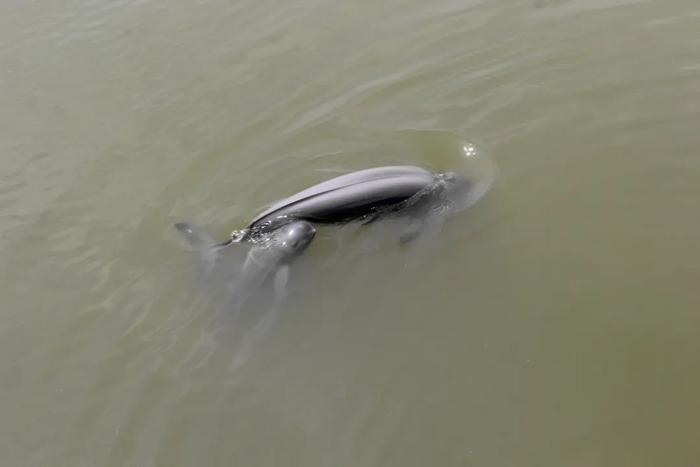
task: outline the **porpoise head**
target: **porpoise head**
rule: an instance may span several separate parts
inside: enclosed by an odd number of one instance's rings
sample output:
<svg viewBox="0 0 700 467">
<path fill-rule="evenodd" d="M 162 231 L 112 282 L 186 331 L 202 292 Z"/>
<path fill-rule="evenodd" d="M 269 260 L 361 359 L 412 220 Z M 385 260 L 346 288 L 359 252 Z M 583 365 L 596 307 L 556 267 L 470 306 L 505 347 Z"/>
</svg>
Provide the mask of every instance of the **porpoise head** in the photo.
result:
<svg viewBox="0 0 700 467">
<path fill-rule="evenodd" d="M 269 276 L 282 270 L 305 251 L 315 236 L 316 230 L 309 222 L 295 220 L 287 223 L 270 232 L 264 234 L 249 242 L 251 246 L 241 269 L 241 275 L 234 285 L 238 298 L 247 296 L 251 291 L 260 287 Z"/>
<path fill-rule="evenodd" d="M 265 241 L 266 245 L 276 250 L 281 257 L 279 261 L 286 262 L 300 255 L 306 250 L 316 234 L 316 230 L 311 223 L 297 220 L 287 223 L 270 233 Z"/>
</svg>

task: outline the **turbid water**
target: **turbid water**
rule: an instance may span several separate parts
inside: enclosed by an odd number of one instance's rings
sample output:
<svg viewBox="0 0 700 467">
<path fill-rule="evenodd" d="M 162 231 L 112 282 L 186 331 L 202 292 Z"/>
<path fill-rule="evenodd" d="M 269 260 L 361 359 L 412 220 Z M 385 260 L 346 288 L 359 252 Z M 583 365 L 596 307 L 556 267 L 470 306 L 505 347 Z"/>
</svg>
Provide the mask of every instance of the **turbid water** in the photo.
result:
<svg viewBox="0 0 700 467">
<path fill-rule="evenodd" d="M 0 466 L 270 466 L 687 467 L 700 465 L 700 52 L 700 4 L 695 0 L 453 0 L 323 1 L 64 1 L 6 0 L 0 9 Z M 342 172 L 373 166 L 403 164 L 469 171 L 464 145 L 492 164 L 498 174 L 488 196 L 447 223 L 418 248 L 401 248 L 388 236 L 365 235 L 361 229 L 323 230 L 303 257 L 284 303 L 263 299 L 237 314 L 227 314 L 220 292 L 224 278 L 204 282 L 172 225 L 185 218 L 206 226 L 221 240 L 268 203 Z"/>
</svg>

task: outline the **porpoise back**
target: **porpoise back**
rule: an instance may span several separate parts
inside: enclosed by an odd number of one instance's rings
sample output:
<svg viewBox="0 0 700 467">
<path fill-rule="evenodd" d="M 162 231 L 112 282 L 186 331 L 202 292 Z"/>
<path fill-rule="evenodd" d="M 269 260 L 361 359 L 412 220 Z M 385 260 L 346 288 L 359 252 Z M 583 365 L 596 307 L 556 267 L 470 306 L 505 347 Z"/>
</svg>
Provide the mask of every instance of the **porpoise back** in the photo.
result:
<svg viewBox="0 0 700 467">
<path fill-rule="evenodd" d="M 434 173 L 422 168 L 413 166 L 386 166 L 358 171 L 328 180 L 308 188 L 275 203 L 255 217 L 249 224 L 249 229 L 281 216 L 306 220 L 319 223 L 336 223 L 363 216 L 379 209 L 397 204 L 411 197 L 434 181 Z"/>
</svg>

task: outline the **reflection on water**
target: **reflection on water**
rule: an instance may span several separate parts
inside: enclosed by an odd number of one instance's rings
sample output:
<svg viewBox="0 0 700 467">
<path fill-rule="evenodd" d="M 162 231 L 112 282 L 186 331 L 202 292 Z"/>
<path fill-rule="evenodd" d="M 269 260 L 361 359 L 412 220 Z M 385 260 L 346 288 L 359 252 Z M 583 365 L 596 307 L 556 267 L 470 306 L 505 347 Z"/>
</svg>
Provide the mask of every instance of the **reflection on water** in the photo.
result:
<svg viewBox="0 0 700 467">
<path fill-rule="evenodd" d="M 588 0 L 439 1 L 391 0 L 382 2 L 264 1 L 37 2 L 29 0 L 0 4 L 0 402 L 0 464 L 29 466 L 220 465 L 395 466 L 694 466 L 700 462 L 697 427 L 699 297 L 697 293 L 700 179 L 698 159 L 700 107 L 696 1 Z M 228 285 L 249 252 L 230 247 L 205 278 L 171 226 L 182 218 L 207 227 L 219 242 L 269 203 L 331 177 L 363 168 L 399 164 L 416 165 L 478 179 L 462 211 L 430 223 L 431 228 L 408 246 L 397 241 L 406 220 L 320 228 L 310 248 L 292 265 L 282 301 L 264 291 L 230 314 Z"/>
</svg>

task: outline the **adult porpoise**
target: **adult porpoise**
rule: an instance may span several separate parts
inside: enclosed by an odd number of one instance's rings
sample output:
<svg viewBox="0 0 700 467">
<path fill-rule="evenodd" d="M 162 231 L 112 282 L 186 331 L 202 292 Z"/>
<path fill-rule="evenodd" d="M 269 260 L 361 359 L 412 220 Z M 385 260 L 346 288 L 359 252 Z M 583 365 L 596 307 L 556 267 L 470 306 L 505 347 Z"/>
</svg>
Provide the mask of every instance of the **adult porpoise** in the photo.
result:
<svg viewBox="0 0 700 467">
<path fill-rule="evenodd" d="M 231 242 L 252 241 L 288 222 L 302 220 L 315 224 L 340 224 L 354 221 L 371 222 L 383 216 L 397 213 L 401 211 L 410 216 L 418 218 L 425 214 L 426 209 L 437 202 L 446 203 L 461 196 L 469 190 L 470 184 L 464 177 L 453 172 L 435 173 L 423 168 L 414 166 L 385 166 L 357 171 L 322 182 L 276 202 L 253 218 L 244 229 L 233 232 Z"/>
<path fill-rule="evenodd" d="M 243 269 L 243 284 L 257 282 L 274 273 L 276 282 L 285 283 L 288 272 L 288 265 L 308 248 L 316 233 L 315 224 L 340 224 L 356 221 L 368 223 L 387 216 L 402 215 L 411 219 L 408 230 L 401 239 L 411 239 L 419 234 L 423 226 L 436 213 L 459 208 L 459 200 L 466 197 L 472 185 L 467 179 L 454 172 L 435 173 L 421 167 L 409 166 L 387 166 L 362 170 L 339 176 L 312 186 L 293 195 L 276 202 L 253 218 L 244 229 L 234 231 L 229 240 L 218 244 L 204 230 L 186 222 L 179 222 L 176 226 L 209 264 L 215 263 L 218 250 L 233 243 L 247 242 L 250 247 Z"/>
<path fill-rule="evenodd" d="M 472 185 L 466 178 L 454 172 L 435 173 L 423 168 L 414 166 L 386 166 L 357 171 L 336 177 L 312 186 L 286 198 L 279 200 L 253 218 L 245 228 L 233 231 L 229 240 L 221 243 L 214 242 L 206 233 L 189 223 L 183 222 L 175 224 L 190 243 L 199 248 L 207 246 L 220 248 L 238 242 L 258 243 L 273 231 L 290 222 L 305 221 L 314 224 L 340 224 L 355 221 L 368 223 L 384 216 L 400 213 L 420 223 L 423 217 L 428 216 L 433 208 L 458 209 L 459 200 L 465 198 Z M 297 232 L 307 231 L 299 228 Z"/>
</svg>

